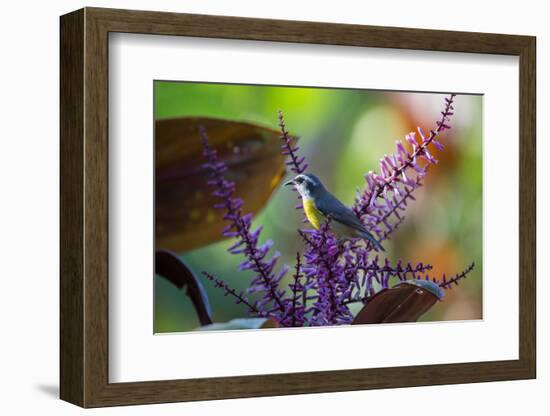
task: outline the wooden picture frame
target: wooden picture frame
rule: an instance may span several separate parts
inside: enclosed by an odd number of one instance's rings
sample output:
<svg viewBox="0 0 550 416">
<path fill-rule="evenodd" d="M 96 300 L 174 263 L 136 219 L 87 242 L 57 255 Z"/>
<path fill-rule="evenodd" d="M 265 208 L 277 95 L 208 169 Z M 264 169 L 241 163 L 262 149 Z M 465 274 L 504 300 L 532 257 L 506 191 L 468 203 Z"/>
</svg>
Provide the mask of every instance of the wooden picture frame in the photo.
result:
<svg viewBox="0 0 550 416">
<path fill-rule="evenodd" d="M 63 400 L 85 407 L 91 407 L 342 391 L 536 378 L 535 280 L 536 246 L 535 134 L 536 122 L 535 37 L 337 24 L 92 8 L 86 8 L 62 16 L 60 21 L 61 37 L 60 63 L 61 67 L 61 162 L 60 375 L 60 395 Z M 109 383 L 108 374 L 108 67 L 108 34 L 114 32 L 337 45 L 510 55 L 519 56 L 520 177 L 519 330 L 519 359 L 515 360 L 298 373 L 123 383 Z"/>
</svg>

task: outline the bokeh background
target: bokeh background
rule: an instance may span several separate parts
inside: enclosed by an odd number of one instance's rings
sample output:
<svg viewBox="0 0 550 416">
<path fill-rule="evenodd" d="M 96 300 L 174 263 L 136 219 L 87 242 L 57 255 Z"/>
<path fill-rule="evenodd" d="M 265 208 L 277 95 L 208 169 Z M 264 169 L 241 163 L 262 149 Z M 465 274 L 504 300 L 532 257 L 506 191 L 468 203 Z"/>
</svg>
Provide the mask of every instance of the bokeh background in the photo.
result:
<svg viewBox="0 0 550 416">
<path fill-rule="evenodd" d="M 329 189 L 346 204 L 352 205 L 356 189 L 364 186 L 364 174 L 370 170 L 378 171 L 378 161 L 381 156 L 393 152 L 395 141 L 420 126 L 426 131 L 433 127 L 443 108 L 445 94 L 364 90 L 217 84 L 155 81 L 154 85 L 155 119 L 185 116 L 204 116 L 251 122 L 277 129 L 277 111 L 282 109 L 289 132 L 300 137 L 301 154 L 306 156 L 311 171 L 318 175 Z M 422 317 L 422 321 L 482 319 L 482 95 L 457 95 L 455 102 L 455 113 L 451 122 L 452 128 L 440 137 L 446 148 L 441 152 L 433 151 L 440 164 L 431 167 L 424 186 L 415 192 L 416 201 L 409 204 L 406 220 L 384 245 L 391 261 L 400 259 L 427 262 L 434 266 L 433 274 L 438 277 L 444 272 L 448 276 L 461 271 L 473 260 L 477 266 L 459 286 L 447 291 L 443 300 Z M 262 239 L 271 238 L 282 255 L 279 265 L 284 263 L 293 264 L 296 251 L 304 247 L 295 230 L 304 226 L 301 213 L 295 210 L 296 194 L 281 186 L 261 212 L 255 213 L 254 225 L 263 224 Z M 199 324 L 190 301 L 181 291 L 162 278 L 155 276 L 155 332 L 179 332 L 197 328 Z M 236 269 L 242 258 L 226 252 L 232 241 L 225 240 L 206 247 L 179 254 L 198 276 L 205 269 L 238 289 L 246 289 L 250 276 Z M 204 284 L 211 304 L 215 323 L 246 316 L 246 308 L 235 303 L 206 280 Z"/>
</svg>

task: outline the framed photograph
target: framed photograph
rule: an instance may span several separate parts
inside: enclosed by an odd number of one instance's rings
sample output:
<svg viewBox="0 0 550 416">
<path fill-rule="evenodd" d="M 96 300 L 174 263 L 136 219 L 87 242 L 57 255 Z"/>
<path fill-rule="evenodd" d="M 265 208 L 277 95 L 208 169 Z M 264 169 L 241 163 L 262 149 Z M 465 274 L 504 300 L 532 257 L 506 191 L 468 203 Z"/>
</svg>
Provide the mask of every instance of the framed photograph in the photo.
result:
<svg viewBox="0 0 550 416">
<path fill-rule="evenodd" d="M 91 407 L 522 379 L 536 377 L 535 277 L 535 37 L 91 8 L 61 16 L 61 383 L 60 398 L 83 407 Z"/>
</svg>

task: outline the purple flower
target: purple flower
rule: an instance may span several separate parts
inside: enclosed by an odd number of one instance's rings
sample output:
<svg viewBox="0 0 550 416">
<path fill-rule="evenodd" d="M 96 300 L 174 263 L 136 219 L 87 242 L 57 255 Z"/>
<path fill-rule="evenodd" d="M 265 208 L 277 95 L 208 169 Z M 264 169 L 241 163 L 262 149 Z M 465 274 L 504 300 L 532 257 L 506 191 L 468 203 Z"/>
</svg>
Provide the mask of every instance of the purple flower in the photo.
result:
<svg viewBox="0 0 550 416">
<path fill-rule="evenodd" d="M 243 254 L 245 259 L 239 266 L 239 270 L 249 270 L 255 273 L 248 289 L 249 293 L 261 292 L 262 297 L 255 306 L 258 310 L 267 311 L 269 315 L 276 314 L 279 318 L 286 313 L 285 301 L 283 300 L 284 294 L 278 287 L 280 281 L 286 272 L 287 268 L 283 268 L 281 272 L 275 274 L 275 268 L 279 253 L 268 256 L 272 243 L 269 239 L 265 244 L 259 245 L 260 227 L 255 230 L 251 230 L 252 214 L 242 215 L 243 200 L 233 197 L 235 189 L 235 183 L 225 179 L 224 173 L 227 169 L 224 163 L 218 160 L 217 152 L 209 146 L 207 135 L 203 127 L 199 131 L 203 149 L 203 154 L 207 161 L 203 166 L 209 171 L 209 183 L 214 189 L 213 194 L 222 201 L 214 206 L 225 211 L 224 218 L 229 224 L 224 228 L 223 233 L 225 237 L 234 237 L 237 241 L 227 250 L 232 254 Z"/>
<path fill-rule="evenodd" d="M 297 154 L 300 148 L 293 143 L 294 139 L 293 140 L 286 129 L 284 118 L 282 111 L 279 111 L 278 114 L 279 125 L 281 133 L 281 137 L 282 143 L 281 147 L 282 151 L 281 153 L 286 156 L 288 160 L 285 162 L 292 172 L 297 175 L 302 173 L 307 170 L 308 165 L 305 161 L 305 156 L 299 157 Z"/>
<path fill-rule="evenodd" d="M 412 132 L 405 136 L 405 141 L 411 146 L 411 151 L 407 150 L 401 141 L 397 141 L 394 154 L 385 156 L 379 161 L 380 175 L 370 171 L 365 177 L 366 181 L 365 189 L 357 195 L 353 209 L 363 222 L 367 229 L 377 235 L 380 241 L 387 239 L 398 227 L 403 221 L 403 213 L 406 209 L 409 200 L 414 200 L 413 192 L 421 186 L 430 165 L 438 163 L 428 149 L 431 144 L 439 150 L 443 150 L 443 144 L 436 139 L 441 133 L 450 128 L 450 118 L 453 114 L 453 102 L 456 95 L 452 93 L 445 101 L 445 107 L 441 114 L 441 118 L 436 123 L 437 129 L 431 130 L 427 137 L 419 126 L 417 130 L 418 134 Z"/>
<path fill-rule="evenodd" d="M 306 243 L 308 247 L 304 255 L 303 273 L 314 283 L 315 293 L 311 309 L 307 311 L 312 313 L 308 316 L 310 325 L 322 325 L 351 323 L 353 316 L 343 300 L 347 298 L 350 285 L 344 269 L 346 263 L 341 259 L 342 249 L 330 229 L 330 220 L 322 225 L 320 230 L 309 233 L 299 230 L 300 234 Z"/>
</svg>

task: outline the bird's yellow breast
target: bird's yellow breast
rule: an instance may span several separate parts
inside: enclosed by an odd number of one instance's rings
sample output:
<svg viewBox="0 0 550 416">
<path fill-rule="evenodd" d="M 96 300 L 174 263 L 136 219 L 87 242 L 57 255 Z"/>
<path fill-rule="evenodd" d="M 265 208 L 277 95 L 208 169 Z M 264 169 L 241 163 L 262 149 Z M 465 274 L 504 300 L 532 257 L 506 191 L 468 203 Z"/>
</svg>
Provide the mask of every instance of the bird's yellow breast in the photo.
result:
<svg viewBox="0 0 550 416">
<path fill-rule="evenodd" d="M 316 229 L 320 229 L 321 225 L 324 221 L 324 217 L 322 213 L 318 210 L 316 208 L 313 200 L 308 198 L 303 200 L 303 205 L 306 216 L 308 220 L 313 226 Z"/>
</svg>

